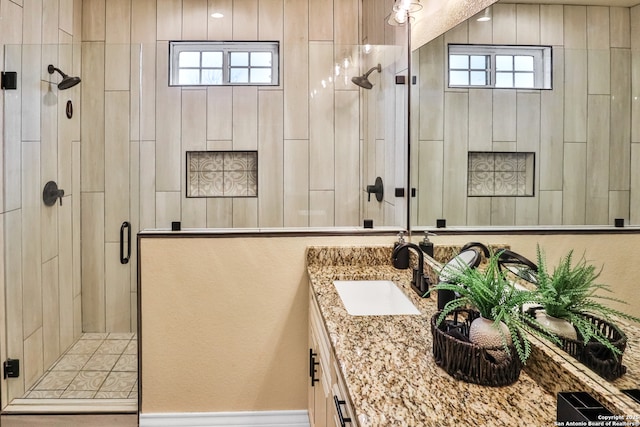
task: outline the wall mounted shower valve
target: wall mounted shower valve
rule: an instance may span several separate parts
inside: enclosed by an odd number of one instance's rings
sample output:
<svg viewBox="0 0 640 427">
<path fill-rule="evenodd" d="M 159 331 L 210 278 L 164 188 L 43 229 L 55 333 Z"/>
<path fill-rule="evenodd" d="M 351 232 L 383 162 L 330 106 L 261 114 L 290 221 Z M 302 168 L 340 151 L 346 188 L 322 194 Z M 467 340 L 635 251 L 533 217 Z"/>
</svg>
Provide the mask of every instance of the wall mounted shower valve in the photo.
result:
<svg viewBox="0 0 640 427">
<path fill-rule="evenodd" d="M 64 190 L 58 188 L 56 181 L 50 181 L 45 184 L 43 191 L 43 201 L 46 206 L 52 206 L 57 202 L 58 198 L 62 206 L 62 199 L 64 195 Z"/>
<path fill-rule="evenodd" d="M 366 189 L 366 190 L 368 194 L 368 201 L 371 201 L 371 195 L 372 193 L 376 195 L 376 200 L 380 203 L 383 199 L 384 193 L 383 182 L 381 178 L 382 177 L 377 177 L 374 185 L 368 185 Z"/>
</svg>

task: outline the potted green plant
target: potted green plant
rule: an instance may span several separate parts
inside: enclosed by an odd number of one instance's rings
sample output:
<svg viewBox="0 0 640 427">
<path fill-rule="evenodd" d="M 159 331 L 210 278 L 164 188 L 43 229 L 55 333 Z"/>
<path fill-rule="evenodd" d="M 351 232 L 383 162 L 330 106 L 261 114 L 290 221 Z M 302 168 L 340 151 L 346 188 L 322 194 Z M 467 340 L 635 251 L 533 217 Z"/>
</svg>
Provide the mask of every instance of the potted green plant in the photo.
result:
<svg viewBox="0 0 640 427">
<path fill-rule="evenodd" d="M 538 245 L 537 250 L 538 271 L 536 280 L 537 284 L 538 300 L 542 310 L 535 310 L 537 321 L 550 329 L 554 328 L 563 321 L 570 325 L 554 331 L 562 338 L 571 341 L 579 341 L 584 345 L 590 342 L 598 342 L 612 353 L 614 358 L 622 354 L 624 347 L 613 342 L 612 335 L 618 335 L 617 340 L 626 339 L 615 325 L 615 316 L 639 323 L 640 319 L 605 305 L 604 301 L 626 303 L 621 300 L 600 292 L 611 293 L 610 286 L 596 282 L 602 270 L 598 270 L 583 257 L 573 264 L 573 250 L 569 251 L 559 262 L 552 272 L 548 271 L 545 254 Z"/>
<path fill-rule="evenodd" d="M 470 342 L 481 347 L 501 348 L 491 351 L 491 355 L 499 362 L 511 356 L 511 348 L 515 348 L 518 357 L 524 363 L 531 354 L 531 345 L 527 338 L 527 333 L 542 335 L 556 342 L 557 338 L 522 311 L 523 304 L 537 304 L 535 292 L 524 289 L 519 289 L 506 277 L 506 273 L 501 270 L 498 262 L 500 253 L 492 253 L 484 267 L 479 269 L 466 267 L 454 268 L 449 267 L 445 273 L 449 279 L 449 283 L 440 283 L 432 288 L 437 291 L 452 291 L 458 296 L 445 305 L 437 317 L 436 324 L 441 324 L 448 315 L 457 310 L 470 307 L 479 313 L 479 317 L 470 323 L 468 338 Z"/>
</svg>

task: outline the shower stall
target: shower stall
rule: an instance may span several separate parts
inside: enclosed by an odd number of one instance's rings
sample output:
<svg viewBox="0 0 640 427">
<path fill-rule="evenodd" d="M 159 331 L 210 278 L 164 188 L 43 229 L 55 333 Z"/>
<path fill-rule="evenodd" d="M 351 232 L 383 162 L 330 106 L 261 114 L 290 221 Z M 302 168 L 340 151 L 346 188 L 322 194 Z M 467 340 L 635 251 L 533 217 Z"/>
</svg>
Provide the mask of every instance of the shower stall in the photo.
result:
<svg viewBox="0 0 640 427">
<path fill-rule="evenodd" d="M 3 89 L 3 198 L 2 203 L 5 324 L 1 348 L 6 377 L 1 390 L 3 412 L 135 412 L 137 408 L 137 271 L 134 238 L 139 229 L 140 109 L 142 60 L 142 46 L 84 42 L 80 44 L 35 45 L 5 45 L 3 71 L 16 73 L 16 85 Z"/>
</svg>

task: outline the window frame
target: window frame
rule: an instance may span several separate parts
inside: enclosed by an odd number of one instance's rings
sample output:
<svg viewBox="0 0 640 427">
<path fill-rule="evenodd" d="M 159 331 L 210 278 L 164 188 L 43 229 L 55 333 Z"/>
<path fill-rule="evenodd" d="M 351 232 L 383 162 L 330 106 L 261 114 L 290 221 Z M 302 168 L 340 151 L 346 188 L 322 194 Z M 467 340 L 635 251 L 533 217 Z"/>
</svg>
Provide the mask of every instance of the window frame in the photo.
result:
<svg viewBox="0 0 640 427">
<path fill-rule="evenodd" d="M 279 86 L 279 41 L 274 41 L 169 41 L 169 86 L 187 87 L 246 86 Z M 183 84 L 179 83 L 179 57 L 181 52 L 222 52 L 222 83 L 218 84 Z M 268 52 L 272 54 L 271 75 L 271 82 L 232 82 L 230 76 L 232 68 L 244 68 L 246 67 L 231 67 L 230 62 L 230 54 L 237 52 Z M 198 67 L 188 68 L 203 70 L 202 66 Z M 246 68 L 251 71 L 251 64 L 248 64 Z M 252 67 L 263 69 L 269 67 Z"/>
<path fill-rule="evenodd" d="M 446 75 L 447 87 L 452 89 L 461 88 L 480 88 L 503 89 L 528 90 L 549 90 L 553 89 L 552 80 L 552 46 L 540 45 L 486 45 L 456 44 L 452 43 L 447 45 L 446 66 Z M 496 56 L 534 56 L 534 83 L 533 87 L 502 86 L 496 86 Z M 487 72 L 488 76 L 488 84 L 484 85 L 452 85 L 450 81 L 450 72 L 462 69 L 450 69 L 450 55 L 489 56 Z M 516 75 L 517 71 L 513 70 L 512 75 Z M 469 70 L 472 70 L 470 65 Z"/>
</svg>

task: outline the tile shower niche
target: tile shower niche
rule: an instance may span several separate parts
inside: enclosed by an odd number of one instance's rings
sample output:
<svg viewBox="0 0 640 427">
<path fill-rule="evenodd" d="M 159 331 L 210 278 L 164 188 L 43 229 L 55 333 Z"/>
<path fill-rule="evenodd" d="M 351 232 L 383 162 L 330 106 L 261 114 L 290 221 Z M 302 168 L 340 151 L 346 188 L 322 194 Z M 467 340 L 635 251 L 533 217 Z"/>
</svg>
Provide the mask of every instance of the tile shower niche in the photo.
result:
<svg viewBox="0 0 640 427">
<path fill-rule="evenodd" d="M 257 197 L 257 151 L 193 151 L 186 153 L 187 169 L 187 197 Z"/>
<path fill-rule="evenodd" d="M 534 196 L 534 190 L 535 152 L 468 152 L 468 196 L 472 197 L 485 196 Z"/>
</svg>

